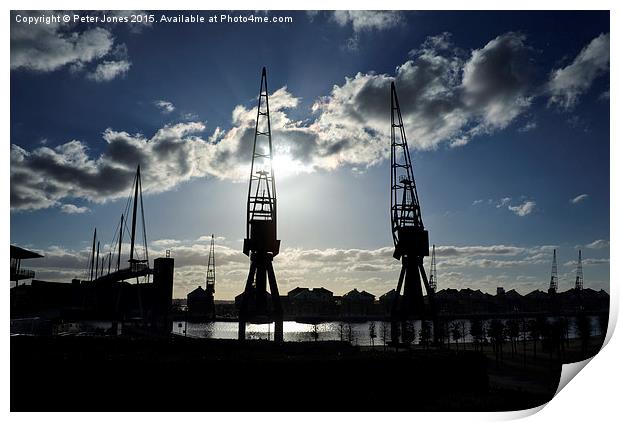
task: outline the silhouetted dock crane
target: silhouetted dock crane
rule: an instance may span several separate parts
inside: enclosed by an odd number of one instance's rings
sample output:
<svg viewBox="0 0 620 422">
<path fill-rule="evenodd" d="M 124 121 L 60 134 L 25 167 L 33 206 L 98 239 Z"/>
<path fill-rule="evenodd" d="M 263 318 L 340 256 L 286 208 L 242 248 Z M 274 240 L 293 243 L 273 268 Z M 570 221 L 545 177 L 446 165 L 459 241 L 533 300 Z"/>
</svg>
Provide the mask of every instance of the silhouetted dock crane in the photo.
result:
<svg viewBox="0 0 620 422">
<path fill-rule="evenodd" d="M 579 250 L 577 269 L 576 275 L 575 290 L 579 292 L 583 290 L 583 270 L 582 259 L 581 250 Z"/>
<path fill-rule="evenodd" d="M 215 307 L 213 301 L 213 296 L 214 298 L 216 280 L 215 267 L 214 239 L 214 235 L 212 233 L 211 239 L 206 276 L 206 290 L 207 294 L 211 297 L 211 312 L 212 314 L 211 316 L 214 320 L 215 316 Z"/>
<path fill-rule="evenodd" d="M 404 340 L 407 335 L 407 319 L 416 318 L 424 319 L 425 314 L 422 284 L 424 284 L 432 311 L 434 311 L 434 292 L 429 283 L 423 265 L 423 258 L 429 255 L 429 248 L 428 231 L 424 229 L 421 213 L 420 205 L 398 99 L 394 83 L 391 83 L 391 223 L 392 235 L 395 248 L 393 255 L 395 259 L 401 260 L 402 265 L 392 308 L 391 322 L 392 328 L 391 333 L 392 343 L 398 344 L 399 338 L 398 321 L 402 326 Z M 402 303 L 401 302 L 401 290 L 403 290 Z"/>
<path fill-rule="evenodd" d="M 215 275 L 215 265 L 214 242 L 214 236 L 213 233 L 211 237 L 210 250 L 208 260 L 207 270 L 206 277 L 206 291 L 212 295 L 215 293 L 215 284 L 216 280 Z"/>
<path fill-rule="evenodd" d="M 246 218 L 246 235 L 242 252 L 250 257 L 250 269 L 241 301 L 238 335 L 240 340 L 245 340 L 246 322 L 266 323 L 273 321 L 275 322 L 274 339 L 277 343 L 283 341 L 283 313 L 272 261 L 279 252 L 280 242 L 277 238 L 277 207 L 275 181 L 273 169 L 273 156 L 266 71 L 263 66 L 258 102 L 250 178 L 247 201 Z M 271 302 L 268 305 L 267 280 L 270 288 Z"/>
<path fill-rule="evenodd" d="M 431 265 L 429 283 L 430 287 L 434 293 L 437 291 L 437 274 L 436 263 L 435 250 L 435 246 L 434 244 L 432 248 L 431 261 Z"/>
<path fill-rule="evenodd" d="M 558 287 L 558 277 L 557 262 L 556 251 L 554 248 L 553 253 L 553 257 L 551 274 L 550 285 L 548 292 L 549 294 L 553 294 L 557 293 Z"/>
</svg>

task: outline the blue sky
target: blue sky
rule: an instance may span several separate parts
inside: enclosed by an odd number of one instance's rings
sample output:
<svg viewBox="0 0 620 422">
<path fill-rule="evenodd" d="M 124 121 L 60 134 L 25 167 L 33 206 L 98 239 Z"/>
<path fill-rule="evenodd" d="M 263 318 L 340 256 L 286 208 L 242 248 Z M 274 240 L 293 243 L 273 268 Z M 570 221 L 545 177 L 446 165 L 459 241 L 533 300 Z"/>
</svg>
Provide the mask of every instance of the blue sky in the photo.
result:
<svg viewBox="0 0 620 422">
<path fill-rule="evenodd" d="M 249 150 L 262 65 L 267 67 L 271 98 L 282 253 L 274 263 L 281 291 L 298 286 L 325 286 L 339 295 L 355 287 L 379 295 L 394 287 L 400 263 L 393 259 L 389 222 L 389 83 L 395 79 L 401 102 L 425 224 L 438 251 L 439 288 L 472 288 L 492 292 L 500 285 L 523 293 L 548 287 L 553 247 L 558 249 L 561 291 L 573 286 L 577 248 L 583 248 L 585 287 L 609 290 L 609 18 L 608 12 L 274 12 L 263 16 L 292 16 L 292 24 L 70 24 L 28 25 L 15 22 L 18 12 L 11 15 L 11 243 L 42 251 L 47 257 L 36 263 L 39 278 L 64 281 L 83 274 L 93 227 L 97 226 L 103 243 L 111 241 L 138 163 L 143 166 L 145 208 L 151 257 L 170 249 L 176 260 L 175 296 L 181 297 L 204 280 L 208 244 L 204 236 L 216 233 L 219 266 L 216 298 L 227 299 L 241 292 L 249 263 L 242 253 Z"/>
</svg>

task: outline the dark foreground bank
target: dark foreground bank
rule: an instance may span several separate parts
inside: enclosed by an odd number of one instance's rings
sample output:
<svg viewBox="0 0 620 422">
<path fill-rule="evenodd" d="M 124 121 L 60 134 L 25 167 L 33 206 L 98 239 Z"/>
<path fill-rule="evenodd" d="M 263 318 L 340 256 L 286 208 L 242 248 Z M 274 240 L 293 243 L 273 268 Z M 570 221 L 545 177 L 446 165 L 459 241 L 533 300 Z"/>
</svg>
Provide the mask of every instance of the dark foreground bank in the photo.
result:
<svg viewBox="0 0 620 422">
<path fill-rule="evenodd" d="M 482 353 L 446 351 L 404 351 L 362 350 L 347 343 L 334 342 L 287 343 L 280 345 L 257 341 L 245 342 L 183 338 L 75 337 L 38 337 L 16 336 L 11 338 L 11 411 L 320 411 L 515 410 L 537 406 L 551 399 L 552 394 L 490 387 L 486 358 Z M 548 376 L 559 381 L 560 366 Z"/>
</svg>

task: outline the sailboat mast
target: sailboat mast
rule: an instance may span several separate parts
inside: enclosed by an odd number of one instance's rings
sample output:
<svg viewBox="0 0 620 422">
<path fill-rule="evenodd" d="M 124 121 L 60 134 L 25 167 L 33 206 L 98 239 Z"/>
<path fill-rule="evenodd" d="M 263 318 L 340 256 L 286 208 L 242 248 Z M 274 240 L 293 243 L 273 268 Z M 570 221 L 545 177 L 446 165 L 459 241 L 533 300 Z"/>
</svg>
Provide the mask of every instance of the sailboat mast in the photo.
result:
<svg viewBox="0 0 620 422">
<path fill-rule="evenodd" d="M 91 253 L 90 272 L 90 281 L 94 280 L 93 279 L 93 274 L 94 268 L 95 262 L 94 264 L 95 254 L 96 232 L 96 229 L 95 227 L 94 233 L 92 247 Z"/>
<path fill-rule="evenodd" d="M 121 218 L 119 236 L 118 256 L 117 257 L 117 271 L 120 270 L 121 256 L 121 250 L 123 233 L 124 215 L 122 213 Z"/>
<path fill-rule="evenodd" d="M 98 278 L 99 268 L 99 258 L 100 242 L 97 242 L 96 262 L 95 274 L 95 278 Z"/>
<path fill-rule="evenodd" d="M 137 205 L 138 205 L 138 194 L 140 178 L 140 166 L 138 165 L 135 184 L 135 188 L 133 205 L 132 222 L 131 236 L 130 259 L 130 263 L 133 263 L 134 259 L 135 229 L 136 229 Z"/>
</svg>

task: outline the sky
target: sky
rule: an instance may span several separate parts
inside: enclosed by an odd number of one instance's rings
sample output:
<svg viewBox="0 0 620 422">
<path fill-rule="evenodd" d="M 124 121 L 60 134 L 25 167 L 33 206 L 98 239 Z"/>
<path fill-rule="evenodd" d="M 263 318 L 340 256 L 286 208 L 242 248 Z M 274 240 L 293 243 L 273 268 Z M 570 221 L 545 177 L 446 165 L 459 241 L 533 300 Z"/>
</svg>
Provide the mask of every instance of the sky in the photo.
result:
<svg viewBox="0 0 620 422">
<path fill-rule="evenodd" d="M 95 226 L 106 254 L 130 192 L 137 164 L 141 164 L 149 257 L 164 256 L 167 249 L 175 259 L 174 297 L 182 297 L 199 285 L 204 285 L 210 234 L 216 234 L 216 299 L 228 300 L 242 292 L 250 261 L 242 252 L 249 169 L 261 68 L 267 67 L 278 201 L 278 233 L 283 245 L 274 265 L 281 293 L 298 286 L 327 288 L 339 295 L 357 287 L 378 296 L 395 287 L 401 263 L 392 257 L 389 211 L 390 82 L 396 84 L 413 163 L 424 223 L 437 253 L 438 288 L 470 288 L 492 293 L 500 286 L 523 293 L 548 289 L 553 251 L 557 248 L 560 292 L 574 286 L 578 249 L 583 251 L 584 287 L 609 290 L 610 173 L 609 12 L 405 12 L 391 11 L 285 12 L 230 12 L 231 16 L 255 16 L 265 19 L 291 17 L 292 23 L 208 23 L 209 17 L 228 12 L 84 12 L 100 22 L 71 22 L 25 23 L 23 18 L 61 15 L 65 12 L 11 12 L 11 159 L 11 243 L 41 252 L 46 258 L 27 262 L 41 280 L 65 281 L 84 276 Z M 154 23 L 100 23 L 102 18 L 129 18 L 135 14 L 152 14 Z M 206 23 L 166 23 L 161 16 L 202 15 Z"/>
</svg>

